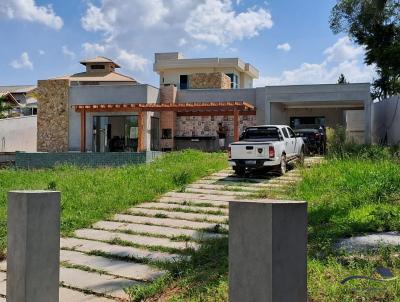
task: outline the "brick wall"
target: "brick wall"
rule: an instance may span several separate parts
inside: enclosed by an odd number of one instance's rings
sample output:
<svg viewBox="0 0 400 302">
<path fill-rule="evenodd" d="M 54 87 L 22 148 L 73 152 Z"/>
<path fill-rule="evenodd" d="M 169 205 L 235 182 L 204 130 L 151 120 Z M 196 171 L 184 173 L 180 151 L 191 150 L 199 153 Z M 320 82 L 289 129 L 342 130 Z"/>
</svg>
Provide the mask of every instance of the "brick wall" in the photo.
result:
<svg viewBox="0 0 400 302">
<path fill-rule="evenodd" d="M 171 139 L 167 139 L 161 138 L 160 143 L 160 147 L 162 150 L 167 148 L 172 150 L 175 147 L 173 137 L 175 136 L 176 126 L 176 112 L 160 112 L 160 120 L 161 136 L 163 133 L 163 129 L 171 129 L 171 133 L 172 137 Z M 176 102 L 177 88 L 172 85 L 170 86 L 166 86 L 160 87 L 159 94 L 160 92 L 160 104 L 172 104 Z"/>
<path fill-rule="evenodd" d="M 37 150 L 40 152 L 64 152 L 68 151 L 69 105 L 69 80 L 39 80 L 37 89 L 38 97 L 37 132 Z"/>
<path fill-rule="evenodd" d="M 199 73 L 191 74 L 189 77 L 190 89 L 211 89 L 215 88 L 224 89 L 230 89 L 231 87 L 231 79 L 225 74 L 221 72 L 216 72 L 214 73 Z"/>
</svg>

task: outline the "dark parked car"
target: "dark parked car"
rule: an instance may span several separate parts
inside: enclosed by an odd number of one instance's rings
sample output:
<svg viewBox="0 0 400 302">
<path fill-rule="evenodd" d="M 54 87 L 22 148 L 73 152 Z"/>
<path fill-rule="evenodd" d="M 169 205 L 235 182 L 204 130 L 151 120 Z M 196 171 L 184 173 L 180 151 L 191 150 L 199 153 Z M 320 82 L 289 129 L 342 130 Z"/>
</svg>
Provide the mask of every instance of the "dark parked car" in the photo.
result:
<svg viewBox="0 0 400 302">
<path fill-rule="evenodd" d="M 310 124 L 304 124 L 299 126 L 294 130 L 297 136 L 302 137 L 305 144 L 305 152 L 309 154 L 324 154 L 326 150 L 326 134 L 325 127 L 320 125 Z"/>
</svg>

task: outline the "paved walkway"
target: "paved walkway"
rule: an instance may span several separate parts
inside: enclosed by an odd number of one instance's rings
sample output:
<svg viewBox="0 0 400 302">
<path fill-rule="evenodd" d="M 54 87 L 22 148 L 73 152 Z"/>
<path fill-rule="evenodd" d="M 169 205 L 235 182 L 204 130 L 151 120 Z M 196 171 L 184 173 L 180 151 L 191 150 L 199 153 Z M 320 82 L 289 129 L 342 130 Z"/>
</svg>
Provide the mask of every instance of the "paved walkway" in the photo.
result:
<svg viewBox="0 0 400 302">
<path fill-rule="evenodd" d="M 164 195 L 156 202 L 143 203 L 114 216 L 110 220 L 97 222 L 90 228 L 80 229 L 75 232 L 73 237 L 61 238 L 60 302 L 94 302 L 129 301 L 129 297 L 123 289 L 132 285 L 150 282 L 164 274 L 155 264 L 164 261 L 178 261 L 184 257 L 184 251 L 189 248 L 198 249 L 203 239 L 226 235 L 212 232 L 216 225 L 228 229 L 228 201 L 241 198 L 266 189 L 278 194 L 301 179 L 300 172 L 295 169 L 280 177 L 270 176 L 255 178 L 241 178 L 234 176 L 231 168 L 213 174 L 187 186 L 184 192 L 170 192 Z M 6 289 L 6 262 L 1 262 L 0 267 L 0 302 L 5 301 Z M 318 162 L 321 158 L 308 158 L 306 164 Z"/>
</svg>

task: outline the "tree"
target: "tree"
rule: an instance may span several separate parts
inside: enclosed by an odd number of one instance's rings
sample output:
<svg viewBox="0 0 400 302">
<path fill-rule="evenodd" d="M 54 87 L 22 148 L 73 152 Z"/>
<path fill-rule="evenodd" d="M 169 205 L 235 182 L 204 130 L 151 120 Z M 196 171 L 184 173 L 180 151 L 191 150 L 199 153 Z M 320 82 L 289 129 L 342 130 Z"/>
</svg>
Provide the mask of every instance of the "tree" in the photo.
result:
<svg viewBox="0 0 400 302">
<path fill-rule="evenodd" d="M 349 83 L 346 79 L 343 73 L 339 76 L 337 83 L 340 84 L 347 84 Z"/>
<path fill-rule="evenodd" d="M 5 118 L 7 117 L 9 112 L 12 108 L 13 107 L 8 104 L 7 104 L 4 97 L 0 97 L 0 119 Z"/>
<path fill-rule="evenodd" d="M 375 65 L 378 77 L 374 81 L 372 94 L 373 98 L 381 98 L 400 93 L 400 0 L 339 0 L 331 11 L 330 26 L 334 33 L 344 32 L 356 43 L 365 47 L 365 56 L 364 60 L 367 65 Z"/>
</svg>

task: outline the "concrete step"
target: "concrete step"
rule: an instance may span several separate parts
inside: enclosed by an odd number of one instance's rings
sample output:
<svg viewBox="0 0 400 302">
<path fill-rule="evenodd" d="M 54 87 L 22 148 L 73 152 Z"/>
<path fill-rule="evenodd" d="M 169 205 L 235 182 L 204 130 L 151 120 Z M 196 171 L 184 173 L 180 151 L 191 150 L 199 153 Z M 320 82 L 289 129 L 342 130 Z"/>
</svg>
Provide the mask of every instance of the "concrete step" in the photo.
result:
<svg viewBox="0 0 400 302">
<path fill-rule="evenodd" d="M 74 250 L 87 253 L 98 251 L 102 252 L 111 256 L 118 257 L 124 257 L 138 259 L 143 259 L 155 261 L 160 261 L 167 262 L 179 260 L 182 256 L 177 254 L 173 254 L 160 252 L 155 252 L 145 249 L 138 248 L 126 246 L 122 246 L 109 244 L 104 242 L 89 240 L 74 238 L 61 238 L 60 245 L 61 243 L 61 248 Z"/>
<path fill-rule="evenodd" d="M 202 189 L 190 188 L 190 187 L 185 189 L 185 192 L 190 193 L 208 194 L 212 194 L 224 196 L 234 196 L 232 197 L 241 196 L 245 196 L 249 195 L 249 192 L 242 192 L 223 190 L 218 190 Z"/>
<path fill-rule="evenodd" d="M 213 184 L 192 184 L 185 187 L 187 188 L 194 189 L 198 189 L 217 190 L 221 190 L 237 192 L 242 191 L 248 191 L 252 192 L 260 190 L 259 189 L 255 187 L 249 186 L 237 186 L 233 185 Z"/>
<path fill-rule="evenodd" d="M 196 243 L 190 242 L 182 242 L 174 241 L 170 239 L 166 238 L 161 238 L 153 237 L 138 235 L 134 235 L 116 232 L 112 232 L 103 230 L 87 229 L 81 229 L 74 232 L 77 237 L 91 240 L 104 241 L 112 241 L 117 239 L 131 243 L 136 245 L 155 248 L 158 247 L 169 248 L 179 250 L 184 250 L 190 248 L 196 249 L 200 246 Z"/>
<path fill-rule="evenodd" d="M 5 297 L 6 293 L 6 273 L 0 271 L 0 295 L 4 295 Z"/>
<path fill-rule="evenodd" d="M 116 277 L 104 274 L 100 274 L 95 272 L 90 272 L 78 269 L 74 269 L 62 267 L 60 269 L 60 283 L 65 286 L 87 292 L 95 293 L 113 298 L 118 298 L 129 302 L 129 296 L 124 292 L 123 288 L 130 286 L 137 285 L 143 283 L 122 278 L 116 278 Z"/>
<path fill-rule="evenodd" d="M 60 250 L 60 258 L 61 262 L 69 264 L 81 266 L 85 266 L 93 269 L 103 271 L 110 275 L 121 277 L 128 279 L 144 281 L 152 281 L 161 276 L 166 272 L 154 268 L 147 265 L 137 263 L 111 259 L 99 256 L 95 256 L 89 255 L 79 252 L 74 251 Z"/>
<path fill-rule="evenodd" d="M 183 228 L 199 230 L 212 228 L 218 223 L 203 222 L 199 222 L 184 220 L 165 218 L 159 218 L 140 216 L 129 215 L 125 215 L 117 214 L 111 219 L 115 221 L 134 223 L 139 224 L 148 224 L 168 227 L 177 228 Z"/>
<path fill-rule="evenodd" d="M 168 197 L 175 197 L 184 198 L 188 200 L 188 201 L 197 200 L 207 200 L 224 201 L 228 202 L 228 201 L 237 199 L 235 198 L 237 196 L 230 196 L 214 194 L 194 193 L 184 193 L 174 192 L 170 192 L 166 194 L 163 196 Z"/>
<path fill-rule="evenodd" d="M 197 230 L 173 228 L 169 227 L 138 224 L 122 222 L 108 221 L 102 221 L 95 224 L 94 227 L 98 229 L 111 231 L 126 232 L 139 232 L 145 234 L 159 236 L 172 237 L 170 238 L 178 237 L 182 236 L 189 237 L 193 240 L 197 240 L 209 238 L 215 238 L 217 234 L 211 234 L 203 232 Z"/>
<path fill-rule="evenodd" d="M 228 218 L 227 216 L 221 215 L 202 214 L 194 213 L 176 212 L 161 210 L 148 209 L 138 208 L 132 208 L 127 211 L 131 214 L 138 215 L 152 216 L 156 217 L 158 215 L 164 215 L 169 218 L 181 219 L 185 220 L 198 221 L 205 221 L 219 223 L 225 223 Z"/>
<path fill-rule="evenodd" d="M 220 212 L 224 215 L 228 215 L 228 209 L 215 207 L 199 207 L 194 205 L 192 206 L 178 205 L 170 203 L 155 202 L 151 202 L 149 203 L 143 203 L 137 206 L 137 208 L 156 209 L 160 209 L 170 211 L 177 211 L 192 212 L 194 213 L 199 212 L 206 213 L 211 212 L 215 213 Z"/>
<path fill-rule="evenodd" d="M 218 181 L 229 181 L 244 182 L 255 183 L 264 182 L 272 177 L 259 178 L 245 177 L 232 176 L 224 177 L 224 178 L 212 176 L 207 176 L 209 177 L 202 178 L 205 179 Z"/>
<path fill-rule="evenodd" d="M 178 196 L 176 197 L 172 197 L 166 196 L 160 198 L 159 201 L 163 203 L 167 203 L 176 205 L 176 204 L 180 205 L 184 205 L 191 204 L 202 207 L 205 204 L 210 204 L 206 207 L 213 205 L 211 206 L 218 207 L 222 207 L 226 208 L 230 205 L 225 201 L 206 199 L 192 199 L 185 197 Z"/>
</svg>

